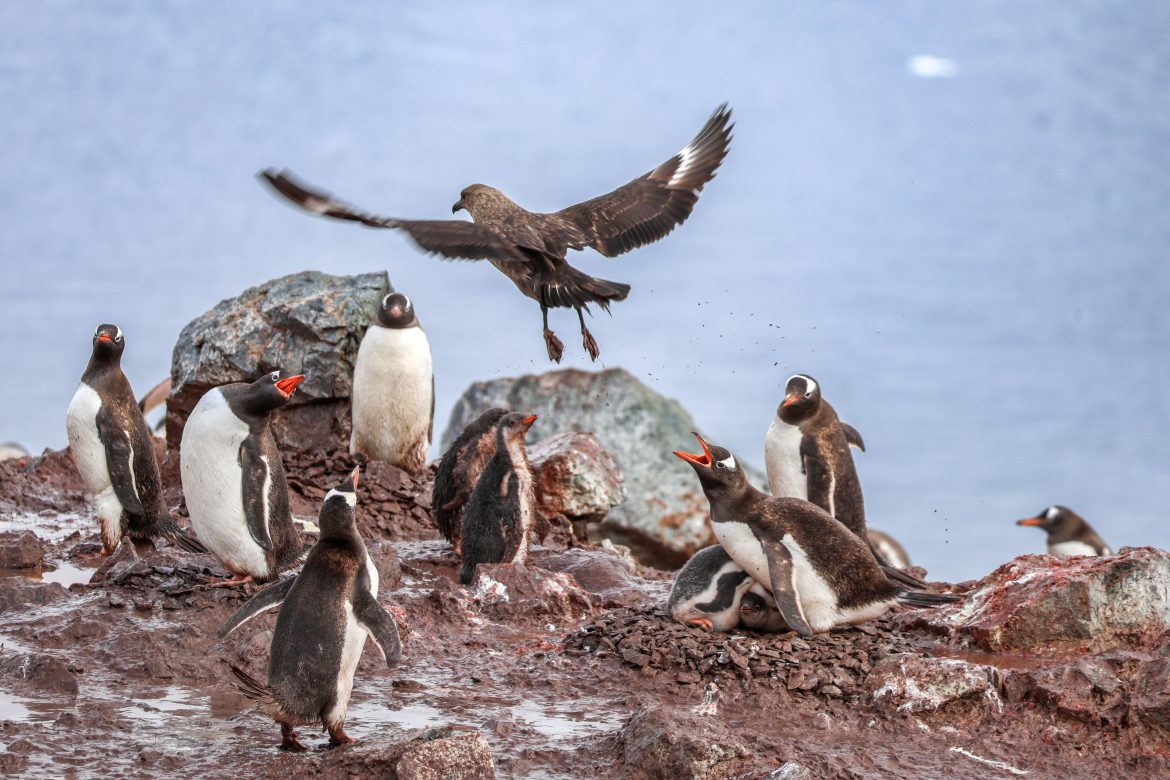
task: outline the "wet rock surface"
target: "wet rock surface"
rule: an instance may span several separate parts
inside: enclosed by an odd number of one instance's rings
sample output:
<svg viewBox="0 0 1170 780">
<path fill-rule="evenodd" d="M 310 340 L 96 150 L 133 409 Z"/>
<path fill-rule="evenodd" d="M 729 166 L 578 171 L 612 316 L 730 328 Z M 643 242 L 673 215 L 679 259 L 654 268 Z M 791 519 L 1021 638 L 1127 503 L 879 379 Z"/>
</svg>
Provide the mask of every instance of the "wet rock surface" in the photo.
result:
<svg viewBox="0 0 1170 780">
<path fill-rule="evenodd" d="M 39 567 L 44 561 L 44 550 L 38 537 L 31 531 L 20 531 L 18 532 L 0 532 L 0 569 L 25 569 Z"/>
<path fill-rule="evenodd" d="M 539 416 L 528 437 L 535 443 L 554 435 L 581 431 L 592 432 L 613 458 L 624 479 L 625 501 L 610 509 L 598 533 L 630 548 L 642 562 L 667 567 L 678 567 L 696 551 L 714 542 L 708 524 L 708 506 L 691 469 L 672 455 L 670 450 L 691 445 L 696 427 L 692 418 L 678 402 L 656 393 L 621 368 L 592 372 L 572 369 L 476 383 L 468 388 L 455 406 L 443 436 L 443 446 L 448 448 L 460 431 L 486 409 L 497 406 Z M 764 484 L 756 474 L 755 483 Z"/>
<path fill-rule="evenodd" d="M 282 368 L 307 375 L 290 404 L 273 415 L 273 429 L 282 445 L 317 450 L 349 438 L 349 403 L 354 363 L 360 340 L 382 297 L 392 290 L 386 272 L 337 277 L 311 270 L 271 280 L 223 301 L 182 329 L 172 356 L 172 391 L 167 400 L 166 425 L 168 446 L 178 448 L 183 424 L 200 397 L 210 388 L 230 382 L 252 381 L 266 372 Z"/>
<path fill-rule="evenodd" d="M 1163 777 L 1170 750 L 1170 638 L 1136 630 L 1101 644 L 1054 637 L 1067 652 L 985 651 L 965 634 L 939 629 L 944 617 L 915 610 L 808 639 L 789 634 L 710 634 L 672 622 L 662 610 L 670 575 L 633 565 L 615 551 L 591 545 L 533 547 L 528 566 L 484 566 L 469 589 L 458 585 L 456 557 L 427 524 L 418 526 L 424 540 L 406 540 L 415 508 L 430 495 L 425 479 L 404 483 L 372 466 L 359 503 L 359 525 L 383 579 L 380 598 L 399 624 L 404 650 L 401 664 L 388 670 L 371 644 L 360 662 L 346 727 L 356 744 L 331 750 L 314 727 L 301 729 L 310 751 L 297 755 L 278 751 L 279 729 L 235 689 L 226 661 L 264 679 L 275 614 L 259 616 L 222 641 L 215 636 L 221 624 L 255 589 L 208 587 L 223 573 L 210 556 L 193 556 L 170 547 L 126 544 L 102 562 L 72 558 L 97 536 L 96 522 L 68 476 L 68 457 L 52 454 L 23 465 L 0 464 L 0 520 L 32 526 L 46 555 L 45 566 L 0 578 L 0 592 L 13 603 L 0 620 L 0 771 L 28 776 L 219 776 L 226 768 L 239 776 L 621 778 L 986 777 Z M 1107 561 L 1022 560 L 1038 584 L 1049 576 L 1118 578 L 1159 566 L 1152 552 L 1129 558 L 1119 555 L 1109 576 Z M 343 455 L 336 454 L 296 466 L 347 470 Z M 296 499 L 312 509 L 321 479 L 305 480 Z M 78 576 L 69 583 L 35 579 L 54 576 L 50 565 Z M 963 589 L 977 595 L 999 574 Z"/>
</svg>

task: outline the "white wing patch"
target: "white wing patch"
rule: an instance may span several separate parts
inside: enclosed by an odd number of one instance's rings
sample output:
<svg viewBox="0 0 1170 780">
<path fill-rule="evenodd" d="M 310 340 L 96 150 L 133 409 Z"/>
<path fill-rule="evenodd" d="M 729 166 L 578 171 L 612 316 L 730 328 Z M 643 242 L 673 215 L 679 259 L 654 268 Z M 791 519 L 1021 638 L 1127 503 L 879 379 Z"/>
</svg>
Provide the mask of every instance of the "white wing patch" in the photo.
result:
<svg viewBox="0 0 1170 780">
<path fill-rule="evenodd" d="M 678 155 L 680 159 L 679 165 L 674 174 L 669 181 L 667 186 L 672 187 L 676 186 L 685 179 L 694 163 L 697 156 L 692 144 L 688 144 Z"/>
<path fill-rule="evenodd" d="M 269 541 L 271 541 L 271 533 L 269 524 L 270 518 L 269 495 L 272 482 L 272 475 L 268 460 L 266 456 L 261 456 L 261 461 L 265 467 L 265 477 L 263 486 L 262 501 L 264 526 L 266 535 Z"/>
</svg>

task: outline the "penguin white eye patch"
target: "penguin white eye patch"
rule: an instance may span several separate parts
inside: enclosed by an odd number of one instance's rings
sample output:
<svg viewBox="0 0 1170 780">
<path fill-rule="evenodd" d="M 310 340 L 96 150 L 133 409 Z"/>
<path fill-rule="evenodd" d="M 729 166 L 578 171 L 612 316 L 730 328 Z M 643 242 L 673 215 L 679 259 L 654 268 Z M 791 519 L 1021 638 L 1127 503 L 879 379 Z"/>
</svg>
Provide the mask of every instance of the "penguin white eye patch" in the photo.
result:
<svg viewBox="0 0 1170 780">
<path fill-rule="evenodd" d="M 729 470 L 735 470 L 737 465 L 734 457 L 729 455 L 729 457 L 723 460 L 715 462 L 716 468 L 721 468 Z"/>
</svg>

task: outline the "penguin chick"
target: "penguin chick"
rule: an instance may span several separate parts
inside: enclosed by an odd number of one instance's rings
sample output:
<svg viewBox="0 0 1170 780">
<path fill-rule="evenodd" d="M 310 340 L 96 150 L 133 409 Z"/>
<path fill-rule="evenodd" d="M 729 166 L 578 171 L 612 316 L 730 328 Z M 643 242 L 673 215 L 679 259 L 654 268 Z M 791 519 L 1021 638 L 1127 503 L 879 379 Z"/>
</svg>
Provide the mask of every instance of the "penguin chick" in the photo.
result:
<svg viewBox="0 0 1170 780">
<path fill-rule="evenodd" d="M 389 613 L 377 600 L 380 577 L 355 526 L 356 493 L 361 471 L 356 467 L 347 480 L 326 494 L 319 517 L 320 537 L 299 573 L 257 594 L 232 615 L 219 634 L 221 638 L 266 610 L 280 607 L 272 640 L 267 684 L 263 684 L 232 665 L 241 691 L 281 725 L 282 749 L 305 750 L 294 728 L 299 725 L 321 722 L 329 734 L 331 747 L 354 742 L 343 729 L 355 673 L 367 636 L 373 639 L 388 667 L 393 668 L 402 656 L 397 626 Z"/>
<path fill-rule="evenodd" d="M 667 609 L 676 620 L 684 624 L 696 626 L 710 632 L 727 632 L 733 630 L 741 619 L 740 611 L 741 599 L 754 582 L 745 570 L 734 561 L 720 545 L 714 545 L 696 552 L 677 573 L 667 603 Z"/>
<path fill-rule="evenodd" d="M 1047 532 L 1047 551 L 1052 555 L 1081 556 L 1107 556 L 1113 554 L 1111 550 L 1089 524 L 1080 516 L 1067 507 L 1057 505 L 1053 505 L 1034 517 L 1018 520 L 1016 525 L 1040 527 Z"/>
<path fill-rule="evenodd" d="M 495 453 L 496 441 L 496 425 L 509 411 L 501 408 L 490 408 L 466 426 L 440 461 L 435 475 L 432 492 L 432 516 L 443 537 L 453 544 L 456 554 L 460 554 L 461 517 L 463 508 L 470 496 L 484 468 Z"/>
<path fill-rule="evenodd" d="M 193 528 L 209 549 L 234 576 L 220 585 L 230 585 L 267 580 L 301 561 L 303 544 L 290 514 L 287 483 L 280 454 L 270 423 L 270 413 L 286 404 L 304 377 L 274 370 L 250 384 L 236 383 L 210 389 L 197 404 L 185 424 L 180 445 L 180 461 L 183 489 Z"/>
<path fill-rule="evenodd" d="M 775 602 L 770 593 L 765 587 L 753 581 L 752 585 L 744 595 L 740 603 L 739 610 L 740 626 L 761 632 L 779 633 L 786 632 L 790 630 L 776 606 Z"/>
<path fill-rule="evenodd" d="M 391 293 L 382 299 L 376 316 L 363 336 L 355 362 L 352 395 L 352 430 L 349 453 L 364 455 L 367 459 L 388 462 L 412 474 L 419 474 L 423 469 L 433 433 L 434 403 L 434 381 L 429 341 L 417 318 L 410 299 L 402 293 Z"/>
<path fill-rule="evenodd" d="M 146 540 L 163 536 L 189 551 L 204 552 L 203 547 L 174 522 L 164 501 L 162 482 L 151 435 L 119 362 L 126 344 L 121 329 L 114 324 L 101 324 L 94 333 L 91 358 L 68 408 L 66 422 L 70 450 L 77 468 L 88 490 L 94 497 L 101 530 L 103 555 L 112 552 L 125 534 L 136 540 Z"/>
<path fill-rule="evenodd" d="M 805 637 L 825 632 L 839 625 L 858 623 L 877 618 L 895 604 L 914 606 L 934 606 L 955 601 L 957 597 L 910 590 L 890 582 L 864 541 L 818 506 L 797 498 L 768 496 L 750 485 L 732 453 L 723 448 L 709 444 L 696 434 L 702 453 L 674 452 L 694 468 L 710 505 L 714 533 L 725 550 L 751 577 L 768 586 L 787 625 Z"/>
<path fill-rule="evenodd" d="M 534 522 L 534 487 L 531 469 L 527 457 L 524 438 L 537 416 L 525 417 L 515 412 L 501 417 L 496 427 L 495 453 L 484 468 L 466 505 L 461 522 L 461 565 L 460 580 L 464 585 L 472 582 L 477 564 L 504 562 L 525 564 L 528 550 L 528 536 Z"/>
</svg>

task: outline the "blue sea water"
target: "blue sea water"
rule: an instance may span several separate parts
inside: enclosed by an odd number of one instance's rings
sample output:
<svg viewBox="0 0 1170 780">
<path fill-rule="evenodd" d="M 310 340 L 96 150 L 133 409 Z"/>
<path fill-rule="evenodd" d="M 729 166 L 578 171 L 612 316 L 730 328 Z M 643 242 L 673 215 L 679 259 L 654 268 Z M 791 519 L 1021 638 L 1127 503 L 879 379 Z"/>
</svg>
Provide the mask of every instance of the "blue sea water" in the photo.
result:
<svg viewBox="0 0 1170 780">
<path fill-rule="evenodd" d="M 126 373 L 141 392 L 166 375 L 178 329 L 219 300 L 273 276 L 308 268 L 343 274 L 387 268 L 396 286 L 412 296 L 435 350 L 440 428 L 455 398 L 474 379 L 546 370 L 537 309 L 487 264 L 444 264 L 415 252 L 402 237 L 305 217 L 270 198 L 252 176 L 265 165 L 286 166 L 368 208 L 399 216 L 442 217 L 468 182 L 491 182 L 534 210 L 552 210 L 605 191 L 654 166 L 685 143 L 719 102 L 730 100 L 738 123 L 731 153 L 687 224 L 660 243 L 616 260 L 577 254 L 584 270 L 633 285 L 631 297 L 591 323 L 607 366 L 622 366 L 685 405 L 712 439 L 762 465 L 762 438 L 790 373 L 809 372 L 870 448 L 858 457 L 871 524 L 895 534 L 934 577 L 977 577 L 1016 554 L 1043 550 L 1043 535 L 1012 523 L 1053 503 L 1067 503 L 1088 518 L 1112 545 L 1170 545 L 1170 361 L 1170 4 L 1063 1 L 948 3 L 898 2 L 714 5 L 698 3 L 377 4 L 74 2 L 0 4 L 0 356 L 0 436 L 36 448 L 65 445 L 63 414 L 86 360 L 94 325 L 113 320 L 127 333 Z M 566 365 L 586 367 L 571 312 L 557 312 L 553 324 L 568 345 Z"/>
</svg>

